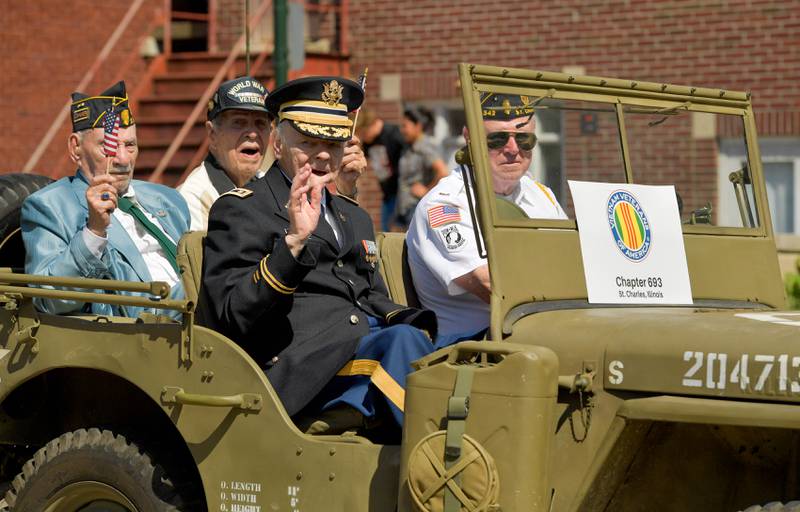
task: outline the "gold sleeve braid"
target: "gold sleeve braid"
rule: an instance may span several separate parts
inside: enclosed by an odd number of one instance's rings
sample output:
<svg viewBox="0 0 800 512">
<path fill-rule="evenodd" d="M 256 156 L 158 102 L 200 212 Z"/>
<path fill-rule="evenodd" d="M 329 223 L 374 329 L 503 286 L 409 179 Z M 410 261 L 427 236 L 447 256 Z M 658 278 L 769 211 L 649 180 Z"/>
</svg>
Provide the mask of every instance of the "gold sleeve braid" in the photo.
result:
<svg viewBox="0 0 800 512">
<path fill-rule="evenodd" d="M 267 261 L 270 255 L 266 255 L 260 262 L 260 268 L 261 276 L 267 284 L 280 293 L 290 295 L 296 290 L 296 287 L 289 287 L 280 282 L 269 270 L 267 266 Z"/>
</svg>

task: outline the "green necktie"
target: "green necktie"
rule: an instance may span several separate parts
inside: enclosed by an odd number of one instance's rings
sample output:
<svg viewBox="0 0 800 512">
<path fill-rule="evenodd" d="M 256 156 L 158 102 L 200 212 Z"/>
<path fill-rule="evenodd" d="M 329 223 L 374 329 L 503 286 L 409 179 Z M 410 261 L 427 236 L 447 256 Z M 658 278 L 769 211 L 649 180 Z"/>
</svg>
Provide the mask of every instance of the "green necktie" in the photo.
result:
<svg viewBox="0 0 800 512">
<path fill-rule="evenodd" d="M 177 263 L 176 256 L 177 247 L 165 234 L 162 230 L 148 219 L 142 210 L 129 199 L 125 197 L 120 197 L 118 201 L 118 206 L 122 211 L 131 215 L 157 240 L 164 252 L 167 259 L 179 275 L 180 273 Z"/>
</svg>

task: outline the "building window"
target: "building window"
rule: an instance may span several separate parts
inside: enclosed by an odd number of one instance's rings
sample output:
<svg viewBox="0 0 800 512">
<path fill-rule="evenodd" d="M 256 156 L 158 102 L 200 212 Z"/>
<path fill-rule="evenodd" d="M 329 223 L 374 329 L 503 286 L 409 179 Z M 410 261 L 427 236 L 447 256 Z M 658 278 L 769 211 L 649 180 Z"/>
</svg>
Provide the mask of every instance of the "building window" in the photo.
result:
<svg viewBox="0 0 800 512">
<path fill-rule="evenodd" d="M 763 165 L 770 211 L 774 232 L 782 234 L 795 234 L 797 225 L 796 218 L 798 210 L 795 206 L 796 185 L 800 180 L 796 179 L 796 175 L 800 168 L 794 161 L 765 161 Z"/>
<path fill-rule="evenodd" d="M 771 218 L 774 232 L 778 234 L 800 235 L 800 138 L 761 137 L 759 143 Z M 735 160 L 741 165 L 746 159 L 743 148 L 732 149 L 723 141 L 720 147 L 719 166 L 721 172 Z M 735 215 L 736 204 L 723 204 L 723 214 Z M 728 185 L 726 178 L 720 174 L 720 187 Z"/>
</svg>

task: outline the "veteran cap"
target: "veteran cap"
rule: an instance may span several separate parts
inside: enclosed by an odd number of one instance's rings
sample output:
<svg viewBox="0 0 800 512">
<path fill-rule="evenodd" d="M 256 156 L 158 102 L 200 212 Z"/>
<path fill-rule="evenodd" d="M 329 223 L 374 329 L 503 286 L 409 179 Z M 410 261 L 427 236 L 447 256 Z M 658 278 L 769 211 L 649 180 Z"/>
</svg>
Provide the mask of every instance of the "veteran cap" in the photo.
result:
<svg viewBox="0 0 800 512">
<path fill-rule="evenodd" d="M 295 129 L 307 136 L 326 140 L 345 141 L 351 138 L 352 122 L 347 115 L 362 104 L 364 97 L 363 89 L 355 82 L 340 77 L 326 76 L 318 76 L 297 79 L 286 83 L 273 91 L 267 99 L 267 107 L 280 121 L 289 120 Z"/>
<path fill-rule="evenodd" d="M 124 81 L 121 81 L 96 96 L 92 96 L 79 92 L 72 93 L 72 102 L 70 108 L 73 132 L 77 132 L 96 127 L 103 128 L 103 119 L 108 110 L 112 108 L 115 113 L 120 116 L 120 127 L 126 127 L 134 124 L 134 120 L 130 110 Z"/>
<path fill-rule="evenodd" d="M 530 96 L 520 95 L 505 94 L 490 92 L 484 92 L 480 94 L 482 113 L 484 120 L 509 120 L 529 116 L 534 113 L 533 103 L 534 99 Z"/>
<path fill-rule="evenodd" d="M 265 100 L 269 92 L 261 82 L 252 77 L 244 76 L 227 81 L 221 84 L 208 104 L 207 120 L 213 120 L 220 112 L 231 109 L 242 110 L 253 110 L 267 113 L 268 111 L 265 105 Z"/>
</svg>

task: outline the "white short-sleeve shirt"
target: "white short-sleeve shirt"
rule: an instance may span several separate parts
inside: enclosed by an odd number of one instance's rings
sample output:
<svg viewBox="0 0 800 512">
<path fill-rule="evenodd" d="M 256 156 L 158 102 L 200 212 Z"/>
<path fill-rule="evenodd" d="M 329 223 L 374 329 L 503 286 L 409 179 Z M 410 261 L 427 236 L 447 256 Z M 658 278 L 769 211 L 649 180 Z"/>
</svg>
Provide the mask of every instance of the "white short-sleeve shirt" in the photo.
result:
<svg viewBox="0 0 800 512">
<path fill-rule="evenodd" d="M 423 307 L 433 310 L 437 315 L 440 334 L 464 334 L 476 332 L 489 327 L 489 305 L 456 284 L 454 280 L 488 263 L 478 253 L 474 230 L 461 171 L 457 169 L 448 176 L 440 180 L 437 185 L 424 196 L 418 204 L 407 234 L 408 258 L 416 291 Z M 525 175 L 515 190 L 509 196 L 500 196 L 519 206 L 531 218 L 566 219 L 566 215 L 550 189 Z"/>
</svg>

